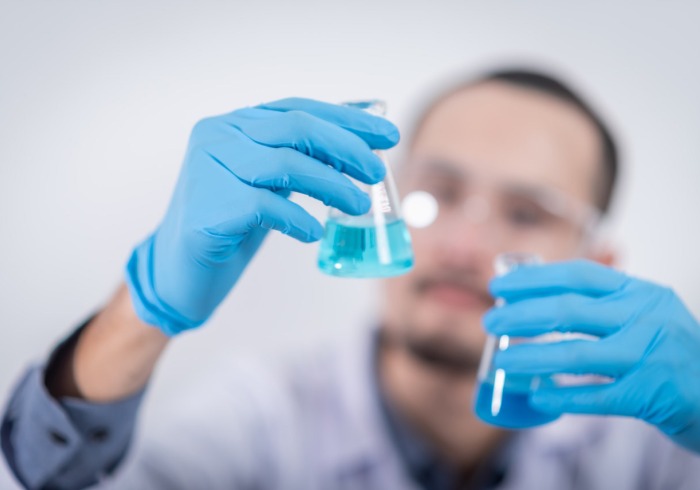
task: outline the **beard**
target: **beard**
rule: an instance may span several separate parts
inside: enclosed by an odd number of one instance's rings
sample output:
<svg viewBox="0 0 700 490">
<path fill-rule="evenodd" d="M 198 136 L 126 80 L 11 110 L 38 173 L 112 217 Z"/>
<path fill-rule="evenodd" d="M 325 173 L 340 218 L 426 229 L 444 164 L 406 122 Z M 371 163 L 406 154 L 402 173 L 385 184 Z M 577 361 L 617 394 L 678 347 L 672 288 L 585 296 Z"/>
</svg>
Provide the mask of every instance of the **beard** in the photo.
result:
<svg viewBox="0 0 700 490">
<path fill-rule="evenodd" d="M 389 346 L 398 348 L 406 352 L 411 358 L 428 368 L 451 376 L 474 376 L 478 369 L 484 344 L 475 340 L 474 336 L 464 336 L 464 329 L 480 328 L 472 315 L 458 317 L 427 318 L 423 315 L 414 316 L 414 311 L 409 301 L 396 319 L 395 328 L 382 328 L 382 335 Z M 476 270 L 469 268 L 443 270 L 437 273 L 416 278 L 409 287 L 410 295 L 417 300 L 424 297 L 436 288 L 447 285 L 457 290 L 462 290 L 472 295 L 479 301 L 476 312 L 484 311 L 493 305 L 493 299 Z"/>
<path fill-rule="evenodd" d="M 402 349 L 412 358 L 419 363 L 430 369 L 447 375 L 465 377 L 474 377 L 478 369 L 481 357 L 481 351 L 476 352 L 474 346 L 465 346 L 450 335 L 442 334 L 417 334 L 418 329 L 410 325 L 404 325 L 400 332 L 389 332 L 385 329 L 381 329 L 382 335 L 382 341 L 385 345 Z"/>
</svg>

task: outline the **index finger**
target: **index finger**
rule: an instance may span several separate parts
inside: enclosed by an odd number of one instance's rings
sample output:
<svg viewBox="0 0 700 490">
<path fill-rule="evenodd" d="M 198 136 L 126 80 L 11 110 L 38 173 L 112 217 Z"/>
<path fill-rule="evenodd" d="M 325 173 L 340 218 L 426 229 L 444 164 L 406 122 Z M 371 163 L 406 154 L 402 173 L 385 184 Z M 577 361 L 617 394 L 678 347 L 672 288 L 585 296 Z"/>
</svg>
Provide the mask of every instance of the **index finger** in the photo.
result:
<svg viewBox="0 0 700 490">
<path fill-rule="evenodd" d="M 519 267 L 506 275 L 494 278 L 490 283 L 489 287 L 492 294 L 509 302 L 536 296 L 546 296 L 570 293 L 575 293 L 595 297 L 605 296 L 618 290 L 624 286 L 629 279 L 626 275 L 614 269 L 586 260 L 571 261 L 540 265 L 528 265 Z"/>
<path fill-rule="evenodd" d="M 372 115 L 360 109 L 351 107 L 302 98 L 285 98 L 277 101 L 261 104 L 259 108 L 283 112 L 294 111 L 303 111 L 348 130 L 361 138 L 373 149 L 389 149 L 397 144 L 400 136 L 397 127 L 385 118 Z"/>
</svg>

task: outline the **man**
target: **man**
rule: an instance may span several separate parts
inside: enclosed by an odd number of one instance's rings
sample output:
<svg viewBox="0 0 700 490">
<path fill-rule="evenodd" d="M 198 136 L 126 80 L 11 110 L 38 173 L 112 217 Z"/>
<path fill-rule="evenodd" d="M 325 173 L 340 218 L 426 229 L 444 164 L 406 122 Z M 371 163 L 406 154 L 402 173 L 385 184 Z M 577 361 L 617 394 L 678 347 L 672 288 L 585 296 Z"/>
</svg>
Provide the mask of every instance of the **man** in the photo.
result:
<svg viewBox="0 0 700 490">
<path fill-rule="evenodd" d="M 302 192 L 353 215 L 367 212 L 370 202 L 342 173 L 371 184 L 381 180 L 385 170 L 370 149 L 393 147 L 399 132 L 389 122 L 353 109 L 308 100 L 288 99 L 203 120 L 193 130 L 179 181 L 163 221 L 148 239 L 136 247 L 126 269 L 126 283 L 104 309 L 58 348 L 45 366 L 30 369 L 10 400 L 2 426 L 2 449 L 17 478 L 28 488 L 82 488 L 97 482 L 112 488 L 469 489 L 700 488 L 700 326 L 671 291 L 609 269 L 613 257 L 591 238 L 597 217 L 609 207 L 617 171 L 616 147 L 602 122 L 581 99 L 555 79 L 531 72 L 503 71 L 470 81 L 441 95 L 423 114 L 408 145 L 408 157 L 397 178 L 403 194 L 422 190 L 432 195 L 440 210 L 432 225 L 411 230 L 416 260 L 413 272 L 387 281 L 379 329 L 358 334 L 358 339 L 282 367 L 240 367 L 212 377 L 183 405 L 164 415 L 164 431 L 151 433 L 124 462 L 143 389 L 162 351 L 174 335 L 201 326 L 234 285 L 270 228 L 307 243 L 321 238 L 323 227 L 299 206 L 286 199 L 290 191 Z M 597 374 L 607 382 L 543 384 L 529 392 L 528 405 L 553 417 L 566 413 L 621 415 L 629 418 L 565 417 L 543 427 L 521 432 L 507 431 L 479 422 L 472 410 L 476 371 L 485 338 L 481 320 L 491 334 L 523 337 L 568 330 L 600 339 L 516 345 L 497 353 L 496 368 L 545 379 L 558 374 Z M 501 252 L 537 253 L 551 264 L 526 267 L 492 281 L 494 257 Z M 493 308 L 493 297 L 503 298 L 504 306 Z"/>
</svg>

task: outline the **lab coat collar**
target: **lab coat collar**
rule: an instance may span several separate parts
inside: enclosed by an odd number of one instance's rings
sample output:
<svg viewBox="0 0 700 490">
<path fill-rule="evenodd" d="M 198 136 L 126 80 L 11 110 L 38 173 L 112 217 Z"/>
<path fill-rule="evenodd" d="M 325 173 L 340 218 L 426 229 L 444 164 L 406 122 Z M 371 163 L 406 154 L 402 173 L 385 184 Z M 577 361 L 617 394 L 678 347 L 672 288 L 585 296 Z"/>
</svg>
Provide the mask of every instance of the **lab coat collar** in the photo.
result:
<svg viewBox="0 0 700 490">
<path fill-rule="evenodd" d="M 406 473 L 392 441 L 389 429 L 384 421 L 376 391 L 376 376 L 374 364 L 376 327 L 363 329 L 350 334 L 332 350 L 329 364 L 339 370 L 333 378 L 338 380 L 337 392 L 341 421 L 329 442 L 325 446 L 323 458 L 327 467 L 327 471 L 337 479 L 372 478 L 381 473 L 384 477 L 393 474 L 401 481 L 385 481 L 383 488 L 416 488 Z M 526 453 L 530 456 L 538 454 L 546 458 L 563 458 L 572 456 L 577 452 L 597 442 L 605 433 L 608 421 L 599 417 L 577 416 L 564 416 L 557 421 L 537 428 L 521 431 L 513 439 L 513 447 L 507 451 L 515 459 Z"/>
</svg>

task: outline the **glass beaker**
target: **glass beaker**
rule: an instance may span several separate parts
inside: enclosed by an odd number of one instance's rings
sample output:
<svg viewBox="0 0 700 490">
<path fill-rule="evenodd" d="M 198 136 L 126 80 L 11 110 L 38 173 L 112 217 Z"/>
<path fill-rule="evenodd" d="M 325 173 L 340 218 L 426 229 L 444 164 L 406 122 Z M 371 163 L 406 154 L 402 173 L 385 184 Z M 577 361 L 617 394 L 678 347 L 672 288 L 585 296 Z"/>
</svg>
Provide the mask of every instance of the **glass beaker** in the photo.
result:
<svg viewBox="0 0 700 490">
<path fill-rule="evenodd" d="M 478 417 L 485 422 L 502 427 L 517 429 L 537 426 L 556 420 L 558 416 L 535 410 L 529 405 L 528 400 L 531 391 L 544 383 L 553 385 L 554 381 L 550 378 L 509 372 L 494 367 L 493 362 L 496 353 L 518 343 L 545 340 L 542 336 L 535 338 L 514 338 L 506 335 L 498 337 L 490 335 L 487 338 L 477 375 L 475 410 Z M 494 262 L 495 273 L 499 276 L 504 275 L 520 266 L 542 263 L 541 257 L 533 254 L 507 253 L 498 255 Z M 496 299 L 496 306 L 504 305 L 503 299 Z"/>
<path fill-rule="evenodd" d="M 353 183 L 368 193 L 371 199 L 371 208 L 366 214 L 359 216 L 351 216 L 334 208 L 330 209 L 318 255 L 318 267 L 323 272 L 335 276 L 361 278 L 396 276 L 407 272 L 413 267 L 414 259 L 410 236 L 399 207 L 398 195 L 385 151 L 381 150 L 373 150 L 386 166 L 386 175 L 383 181 L 374 185 L 363 184 L 353 179 Z M 377 100 L 344 103 L 344 105 L 358 108 L 378 116 L 384 116 L 386 111 L 385 102 Z"/>
</svg>

